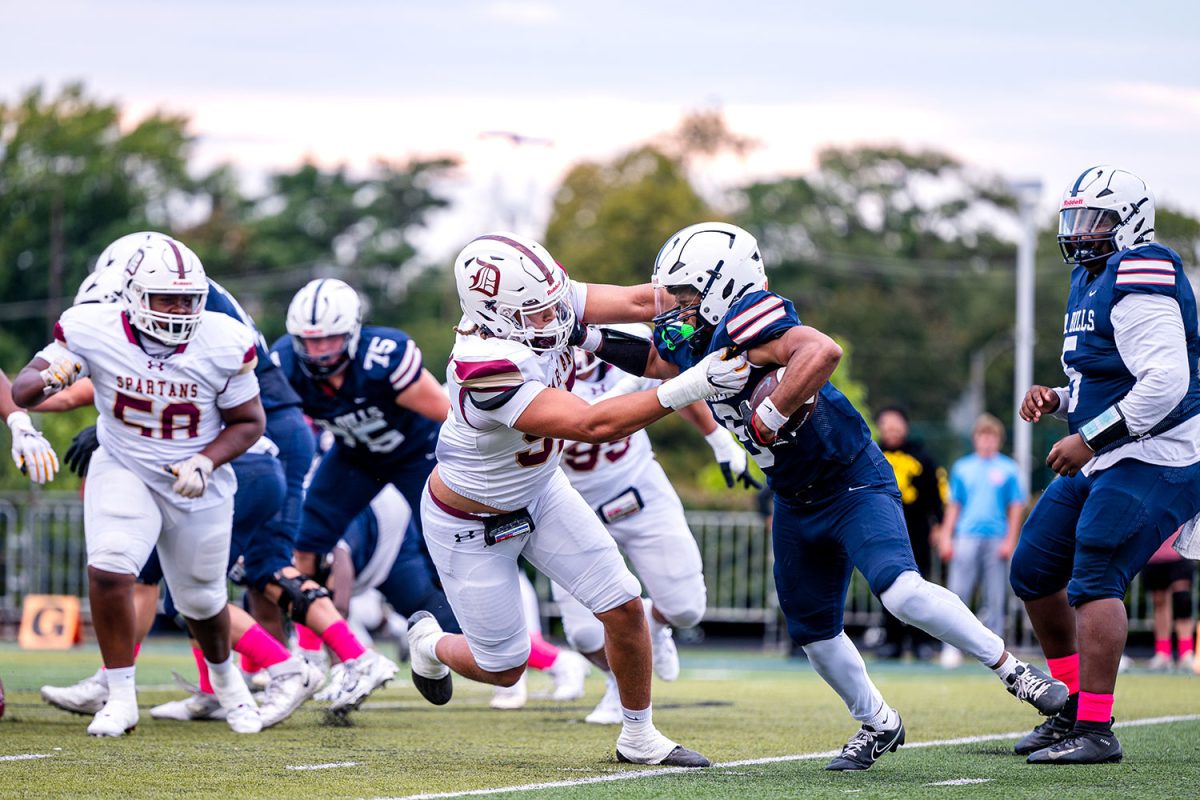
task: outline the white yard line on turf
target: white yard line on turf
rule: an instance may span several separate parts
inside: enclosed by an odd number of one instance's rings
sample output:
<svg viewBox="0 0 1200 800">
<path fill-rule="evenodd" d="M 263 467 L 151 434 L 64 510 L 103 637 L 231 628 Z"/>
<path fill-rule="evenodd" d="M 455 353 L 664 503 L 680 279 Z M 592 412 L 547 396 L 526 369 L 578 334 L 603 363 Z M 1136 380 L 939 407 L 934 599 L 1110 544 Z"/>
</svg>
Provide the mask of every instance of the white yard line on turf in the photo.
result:
<svg viewBox="0 0 1200 800">
<path fill-rule="evenodd" d="M 929 783 L 925 786 L 954 786 L 980 784 L 989 782 L 993 779 L 981 778 L 961 778 Z"/>
<path fill-rule="evenodd" d="M 318 770 L 358 766 L 358 762 L 348 761 L 350 762 L 337 762 L 320 764 L 304 765 L 293 765 L 285 766 L 287 770 L 301 771 Z"/>
<path fill-rule="evenodd" d="M 653 770 L 628 771 L 577 779 L 441 793 L 435 793 L 377 798 L 373 800 L 441 800 L 445 798 L 453 798 L 501 794 L 580 786 L 592 784 L 684 774 L 694 774 L 699 771 L 692 768 L 670 767 Z M 905 749 L 953 746 L 1017 738 L 1026 735 L 1028 729 L 1014 732 L 905 743 Z M 715 764 L 709 769 L 717 769 L 829 758 L 839 754 L 840 750 L 740 760 Z M 1200 715 L 1176 715 L 1117 722 L 1114 727 L 1134 727 L 1200 720 Z"/>
<path fill-rule="evenodd" d="M 26 754 L 6 755 L 0 756 L 0 762 L 29 760 L 47 758 L 51 757 L 54 754 L 46 753 L 44 754 Z"/>
</svg>

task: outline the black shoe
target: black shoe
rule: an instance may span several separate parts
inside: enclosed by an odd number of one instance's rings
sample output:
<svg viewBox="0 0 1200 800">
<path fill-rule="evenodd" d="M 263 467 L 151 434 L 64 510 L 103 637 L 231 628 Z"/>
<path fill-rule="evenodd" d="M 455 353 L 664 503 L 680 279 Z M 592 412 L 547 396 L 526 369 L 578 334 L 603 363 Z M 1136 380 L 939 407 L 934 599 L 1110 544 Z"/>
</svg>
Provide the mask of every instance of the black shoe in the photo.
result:
<svg viewBox="0 0 1200 800">
<path fill-rule="evenodd" d="M 452 698 L 453 688 L 451 673 L 446 666 L 424 654 L 421 645 L 426 638 L 440 634 L 442 631 L 435 617 L 429 611 L 421 610 L 413 614 L 408 621 L 411 673 L 413 684 L 424 698 L 435 705 L 444 705 Z"/>
<path fill-rule="evenodd" d="M 1066 738 L 1055 744 L 1036 751 L 1028 756 L 1027 763 L 1034 764 L 1084 764 L 1117 763 L 1123 759 L 1123 751 L 1119 742 L 1111 731 L 1111 725 L 1089 729 L 1081 729 L 1078 725 Z"/>
<path fill-rule="evenodd" d="M 711 762 L 701 754 L 678 745 L 665 757 L 655 765 L 694 768 L 702 768 L 711 766 Z M 616 752 L 617 760 L 623 763 L 641 763 L 627 757 L 618 749 Z"/>
<path fill-rule="evenodd" d="M 1033 665 L 1017 661 L 1017 665 L 1012 673 L 1004 680 L 1007 690 L 1017 698 L 1032 705 L 1044 716 L 1051 716 L 1061 712 L 1069 698 L 1069 691 L 1064 683 L 1048 675 Z"/>
<path fill-rule="evenodd" d="M 865 770 L 869 768 L 885 753 L 894 751 L 905 742 L 905 731 L 902 720 L 898 720 L 897 728 L 889 730 L 878 730 L 864 723 L 861 728 L 848 742 L 843 748 L 842 752 L 827 765 L 824 769 L 836 771 Z"/>
<path fill-rule="evenodd" d="M 1026 755 L 1051 746 L 1067 738 L 1073 730 L 1076 721 L 1059 714 L 1046 720 L 1037 726 L 1014 746 L 1014 754 Z"/>
</svg>

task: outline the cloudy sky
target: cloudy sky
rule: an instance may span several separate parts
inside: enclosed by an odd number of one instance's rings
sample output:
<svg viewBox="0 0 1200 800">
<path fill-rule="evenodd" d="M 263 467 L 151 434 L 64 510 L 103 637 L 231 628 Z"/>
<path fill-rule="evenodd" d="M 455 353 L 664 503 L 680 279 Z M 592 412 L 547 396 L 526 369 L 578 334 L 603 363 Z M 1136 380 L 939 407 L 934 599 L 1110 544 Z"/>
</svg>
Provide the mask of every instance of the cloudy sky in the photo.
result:
<svg viewBox="0 0 1200 800">
<path fill-rule="evenodd" d="M 7 98 L 34 84 L 81 79 L 100 97 L 118 100 L 136 114 L 159 107 L 192 115 L 198 166 L 233 160 L 248 177 L 310 157 L 326 163 L 366 164 L 371 158 L 454 153 L 464 158 L 459 207 L 438 229 L 447 241 L 501 221 L 495 200 L 530 208 L 524 225 L 535 226 L 544 212 L 544 197 L 568 165 L 582 158 L 603 158 L 672 128 L 689 109 L 720 107 L 732 129 L 762 142 L 744 161 L 723 164 L 713 183 L 810 170 L 815 149 L 829 143 L 892 142 L 943 149 L 1013 179 L 1040 178 L 1048 210 L 1063 185 L 1091 163 L 1115 162 L 1143 176 L 1163 201 L 1200 214 L 1200 3 L 973 3 L 954 2 L 631 2 L 546 2 L 542 0 L 402 2 L 359 0 L 204 0 L 81 2 L 5 3 L 5 44 L 0 55 L 0 94 Z M 550 142 L 517 147 L 481 133 L 506 130 Z"/>
</svg>

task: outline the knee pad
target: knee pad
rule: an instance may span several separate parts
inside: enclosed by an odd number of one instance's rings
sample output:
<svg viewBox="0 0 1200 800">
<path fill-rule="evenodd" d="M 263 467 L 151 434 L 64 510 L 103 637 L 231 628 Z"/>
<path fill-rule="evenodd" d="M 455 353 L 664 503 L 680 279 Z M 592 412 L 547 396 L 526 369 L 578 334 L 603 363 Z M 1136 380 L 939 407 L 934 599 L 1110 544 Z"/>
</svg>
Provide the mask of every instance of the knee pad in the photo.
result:
<svg viewBox="0 0 1200 800">
<path fill-rule="evenodd" d="M 878 596 L 887 610 L 903 622 L 911 624 L 915 621 L 929 618 L 933 610 L 933 599 L 928 595 L 926 582 L 917 572 L 905 571 L 899 575 L 887 589 Z"/>
<path fill-rule="evenodd" d="M 329 597 L 328 591 L 323 587 L 317 587 L 309 589 L 302 589 L 303 583 L 309 579 L 303 577 L 297 578 L 288 578 L 278 574 L 271 578 L 270 582 L 280 587 L 282 591 L 281 595 L 277 602 L 280 608 L 296 623 L 305 624 L 308 611 L 311 605 L 319 599 Z"/>
<path fill-rule="evenodd" d="M 217 615 L 227 604 L 227 596 L 224 581 L 210 589 L 202 587 L 188 587 L 172 596 L 176 611 L 188 620 L 208 620 Z"/>
<path fill-rule="evenodd" d="M 590 621 L 568 627 L 563 625 L 567 640 L 571 647 L 578 652 L 587 654 L 603 650 L 605 640 L 603 623 L 593 617 Z"/>
<path fill-rule="evenodd" d="M 664 616 L 672 627 L 680 629 L 692 628 L 700 622 L 706 609 L 703 597 L 700 601 L 677 605 L 673 603 L 655 603 L 654 607 Z"/>
<path fill-rule="evenodd" d="M 1172 602 L 1173 616 L 1176 621 L 1190 619 L 1192 616 L 1193 610 L 1191 592 L 1184 589 L 1184 591 L 1177 591 L 1172 593 Z"/>
</svg>

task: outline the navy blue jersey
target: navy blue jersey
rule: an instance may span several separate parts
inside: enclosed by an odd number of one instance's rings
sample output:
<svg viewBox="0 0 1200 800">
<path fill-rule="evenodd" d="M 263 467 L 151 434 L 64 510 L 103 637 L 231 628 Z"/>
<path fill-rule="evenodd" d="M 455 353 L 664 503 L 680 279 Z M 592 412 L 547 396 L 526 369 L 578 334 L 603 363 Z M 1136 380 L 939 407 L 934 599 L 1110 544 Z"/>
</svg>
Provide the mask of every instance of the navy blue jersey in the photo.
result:
<svg viewBox="0 0 1200 800">
<path fill-rule="evenodd" d="M 269 356 L 267 342 L 258 330 L 252 318 L 226 289 L 210 278 L 208 280 L 209 290 L 205 303 L 206 310 L 225 314 L 243 323 L 254 332 L 257 361 L 255 372 L 259 383 L 261 401 L 265 412 L 280 408 L 300 405 L 300 398 L 287 382 L 286 378 Z"/>
<path fill-rule="evenodd" d="M 1111 314 L 1116 303 L 1128 294 L 1157 294 L 1172 298 L 1179 304 L 1184 326 L 1191 379 L 1185 397 L 1150 433 L 1159 433 L 1169 429 L 1200 412 L 1200 380 L 1197 375 L 1197 360 L 1200 355 L 1200 337 L 1197 333 L 1197 310 L 1192 288 L 1182 269 L 1180 258 L 1173 250 L 1158 244 L 1148 244 L 1119 252 L 1110 257 L 1103 272 L 1093 278 L 1082 266 L 1074 266 L 1064 320 L 1062 362 L 1069 381 L 1068 424 L 1073 433 L 1125 396 L 1136 382 L 1135 376 L 1129 371 L 1116 347 Z"/>
<path fill-rule="evenodd" d="M 739 408 L 743 401 L 748 401 L 759 381 L 780 365 L 752 367 L 750 377 L 742 391 L 729 398 L 707 402 L 716 420 L 735 435 L 763 470 L 772 489 L 784 495 L 796 495 L 836 479 L 871 441 L 870 432 L 863 418 L 844 395 L 828 381 L 821 389 L 813 415 L 799 430 L 795 439 L 764 448 L 747 435 Z M 705 355 L 725 347 L 745 351 L 779 337 L 789 329 L 802 324 L 789 300 L 766 291 L 757 291 L 739 299 L 716 326 L 706 352 L 698 355 L 687 345 L 670 351 L 661 336 L 655 335 L 655 343 L 660 357 L 684 370 L 690 367 Z"/>
<path fill-rule="evenodd" d="M 299 394 L 304 411 L 323 428 L 334 432 L 349 458 L 373 464 L 393 464 L 417 456 L 424 457 L 440 425 L 421 415 L 398 406 L 395 397 L 417 381 L 422 373 L 422 360 L 419 348 L 404 332 L 392 328 L 363 326 L 359 342 L 348 366 L 342 372 L 343 384 L 335 391 L 327 381 L 312 378 L 303 371 L 290 336 L 284 336 L 273 345 L 271 354 L 283 371 L 293 389 Z"/>
</svg>

